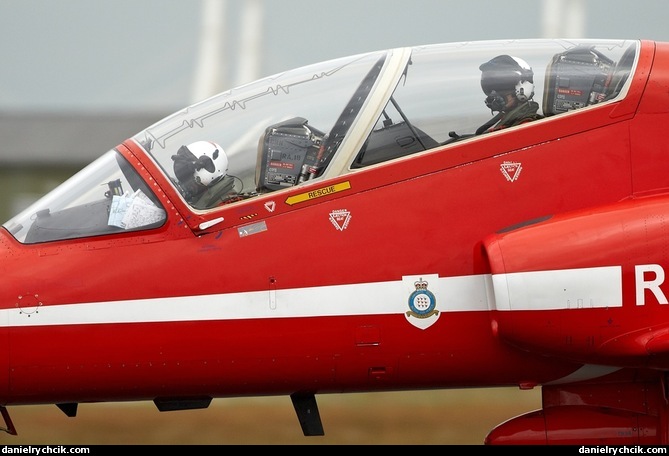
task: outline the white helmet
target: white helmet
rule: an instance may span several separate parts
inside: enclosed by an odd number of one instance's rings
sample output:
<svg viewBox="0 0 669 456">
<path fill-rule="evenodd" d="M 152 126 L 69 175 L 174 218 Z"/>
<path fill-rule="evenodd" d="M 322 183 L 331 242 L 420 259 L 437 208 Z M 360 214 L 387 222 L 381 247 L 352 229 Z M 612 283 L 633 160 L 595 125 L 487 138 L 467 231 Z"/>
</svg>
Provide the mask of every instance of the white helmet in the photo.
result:
<svg viewBox="0 0 669 456">
<path fill-rule="evenodd" d="M 198 141 L 188 145 L 187 148 L 196 158 L 195 165 L 194 178 L 196 182 L 204 186 L 208 186 L 216 182 L 226 175 L 228 170 L 228 159 L 222 147 L 215 143 L 208 141 Z"/>
</svg>

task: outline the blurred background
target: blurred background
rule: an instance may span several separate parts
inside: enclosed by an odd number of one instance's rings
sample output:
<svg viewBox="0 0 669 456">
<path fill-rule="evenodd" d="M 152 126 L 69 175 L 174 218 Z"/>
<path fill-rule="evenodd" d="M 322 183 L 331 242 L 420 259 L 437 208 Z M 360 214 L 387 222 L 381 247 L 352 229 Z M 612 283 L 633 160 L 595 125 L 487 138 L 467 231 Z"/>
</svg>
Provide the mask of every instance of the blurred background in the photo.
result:
<svg viewBox="0 0 669 456">
<path fill-rule="evenodd" d="M 538 38 L 606 38 L 669 41 L 667 0 L 459 0 L 129 0 L 0 0 L 0 159 L 0 218 L 3 222 L 115 145 L 178 109 L 232 87 L 291 68 L 352 54 L 400 46 L 478 40 Z M 205 411 L 159 413 L 152 404 L 82 405 L 78 418 L 68 418 L 53 405 L 9 408 L 19 431 L 19 437 L 0 434 L 0 444 L 68 444 L 125 443 L 131 444 L 316 443 L 481 443 L 489 429 L 505 419 L 540 406 L 540 392 L 496 389 L 477 391 L 452 391 L 329 396 L 320 401 L 327 436 L 304 439 L 288 398 L 217 400 Z"/>
</svg>

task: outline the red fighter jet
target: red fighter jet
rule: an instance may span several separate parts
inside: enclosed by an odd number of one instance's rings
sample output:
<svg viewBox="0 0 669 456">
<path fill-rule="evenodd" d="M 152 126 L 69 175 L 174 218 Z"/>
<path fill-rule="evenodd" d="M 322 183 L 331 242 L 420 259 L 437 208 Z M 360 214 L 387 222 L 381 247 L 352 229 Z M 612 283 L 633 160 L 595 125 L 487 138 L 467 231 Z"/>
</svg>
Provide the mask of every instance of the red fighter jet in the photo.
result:
<svg viewBox="0 0 669 456">
<path fill-rule="evenodd" d="M 669 44 L 643 40 L 539 39 L 438 44 L 367 53 L 302 67 L 235 88 L 181 110 L 124 141 L 2 226 L 0 273 L 0 403 L 6 432 L 16 434 L 8 409 L 26 404 L 56 404 L 67 416 L 75 416 L 80 402 L 153 401 L 160 411 L 206 408 L 215 397 L 290 395 L 304 436 L 324 435 L 315 397 L 333 393 L 496 387 L 541 388 L 542 408 L 503 423 L 486 436 L 487 444 L 669 444 L 669 286 L 666 275 L 669 258 Z"/>
</svg>

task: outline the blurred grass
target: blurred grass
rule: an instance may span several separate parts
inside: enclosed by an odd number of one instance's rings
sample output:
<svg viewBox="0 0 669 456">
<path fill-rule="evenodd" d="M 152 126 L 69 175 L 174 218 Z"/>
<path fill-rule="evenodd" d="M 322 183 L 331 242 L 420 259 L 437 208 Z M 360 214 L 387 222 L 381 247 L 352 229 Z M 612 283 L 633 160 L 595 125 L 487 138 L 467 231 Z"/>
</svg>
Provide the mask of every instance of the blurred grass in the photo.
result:
<svg viewBox="0 0 669 456">
<path fill-rule="evenodd" d="M 302 445 L 431 444 L 480 445 L 489 431 L 504 420 L 541 407 L 540 388 L 526 391 L 509 388 L 325 395 L 316 396 L 326 436 L 307 437 L 303 435 L 289 397 L 215 399 L 208 409 L 183 411 L 159 412 L 152 402 L 81 404 L 76 417 L 69 418 L 55 406 L 21 406 L 7 407 L 19 436 L 0 433 L 0 444 L 19 445 L 32 444 L 101 445 Z"/>
</svg>

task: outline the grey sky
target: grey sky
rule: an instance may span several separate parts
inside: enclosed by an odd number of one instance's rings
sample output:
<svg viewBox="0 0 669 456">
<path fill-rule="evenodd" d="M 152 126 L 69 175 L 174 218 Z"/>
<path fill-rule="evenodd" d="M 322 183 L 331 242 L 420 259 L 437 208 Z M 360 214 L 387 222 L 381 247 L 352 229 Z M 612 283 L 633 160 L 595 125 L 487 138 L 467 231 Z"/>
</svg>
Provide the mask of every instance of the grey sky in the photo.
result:
<svg viewBox="0 0 669 456">
<path fill-rule="evenodd" d="M 191 103 L 201 28 L 201 0 L 0 0 L 0 50 L 3 66 L 0 76 L 0 111 L 65 110 L 101 110 L 172 111 Z M 544 32 L 542 17 L 545 0 L 411 0 L 258 0 L 263 7 L 262 22 L 251 27 L 260 39 L 261 56 L 256 71 L 258 78 L 294 67 L 351 54 L 399 46 L 454 41 L 542 37 Z M 666 25 L 669 8 L 668 0 L 583 0 L 585 7 L 583 38 L 638 38 L 669 41 L 669 29 Z M 240 60 L 241 14 L 245 0 L 219 0 L 225 2 L 225 20 L 221 32 L 221 90 L 242 82 L 234 79 Z M 576 0 L 555 0 L 561 15 Z"/>
</svg>

